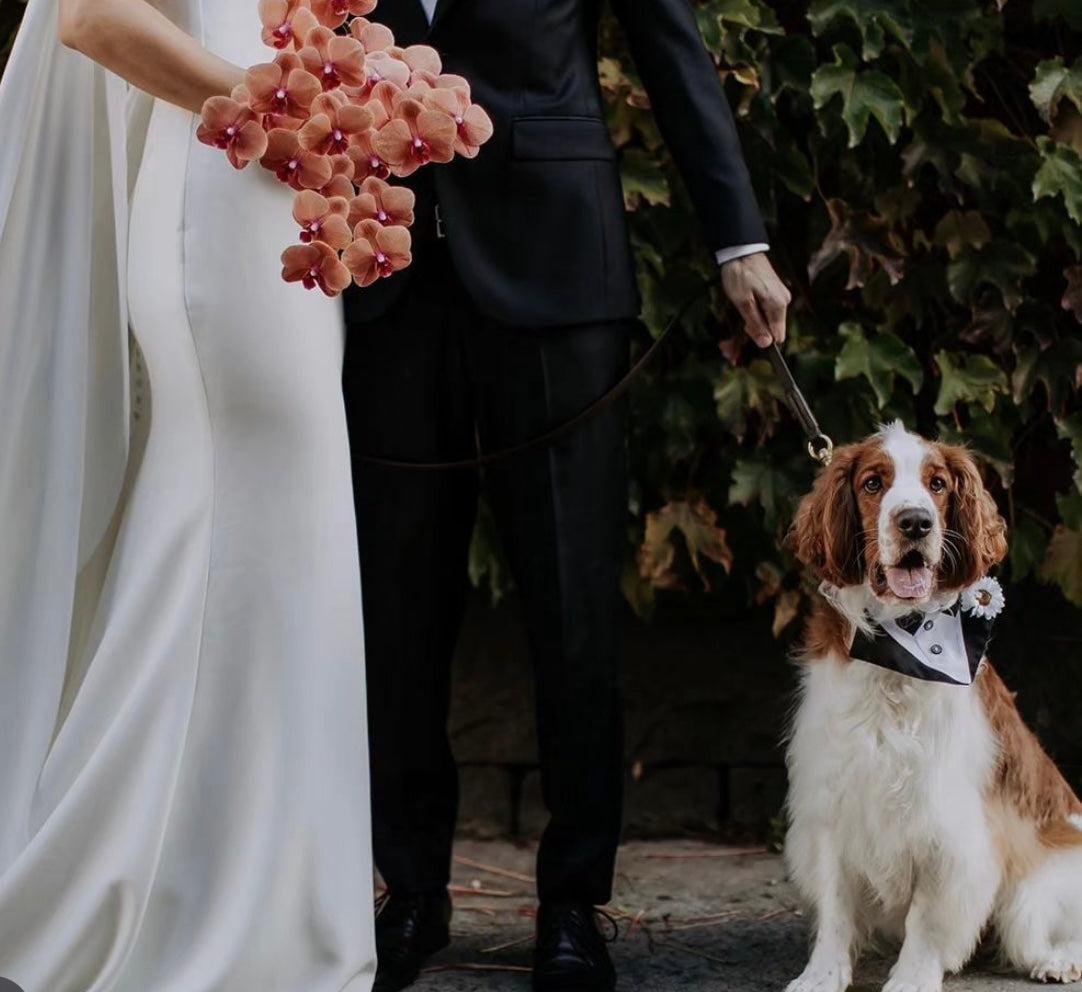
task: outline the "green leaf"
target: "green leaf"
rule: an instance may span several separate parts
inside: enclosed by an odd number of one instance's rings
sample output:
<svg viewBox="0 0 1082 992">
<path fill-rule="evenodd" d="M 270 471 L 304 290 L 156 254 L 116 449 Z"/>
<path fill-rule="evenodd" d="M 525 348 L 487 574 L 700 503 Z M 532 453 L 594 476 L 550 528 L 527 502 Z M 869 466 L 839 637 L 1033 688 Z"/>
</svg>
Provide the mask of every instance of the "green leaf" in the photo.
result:
<svg viewBox="0 0 1082 992">
<path fill-rule="evenodd" d="M 718 21 L 723 25 L 729 24 L 769 34 L 781 35 L 785 32 L 779 24 L 773 11 L 760 0 L 716 0 L 711 5 L 710 10 L 716 13 Z"/>
<path fill-rule="evenodd" d="M 1054 583 L 1059 585 L 1067 599 L 1076 605 L 1082 607 L 1082 531 L 1072 530 L 1063 525 L 1058 525 L 1054 531 L 1043 563 L 1038 576 L 1046 583 Z"/>
<path fill-rule="evenodd" d="M 671 205 L 671 191 L 669 183 L 656 158 L 643 149 L 631 148 L 624 151 L 621 157 L 620 166 L 625 202 L 628 209 L 634 209 L 643 201 L 652 205 Z"/>
<path fill-rule="evenodd" d="M 863 142 L 871 117 L 878 122 L 892 145 L 897 141 L 902 125 L 904 99 L 900 88 L 888 75 L 876 70 L 857 72 L 858 58 L 846 44 L 840 44 L 833 47 L 834 63 L 820 66 L 813 75 L 811 93 L 815 108 L 821 110 L 837 96 L 841 97 L 842 105 L 841 115 L 849 133 L 849 147 L 853 148 Z"/>
<path fill-rule="evenodd" d="M 768 424 L 777 420 L 780 405 L 785 399 L 784 391 L 768 361 L 756 359 L 747 366 L 733 366 L 728 368 L 715 385 L 714 396 L 718 418 L 739 441 L 743 441 L 747 430 L 747 420 L 749 412 L 754 412 Z"/>
<path fill-rule="evenodd" d="M 1075 467 L 1073 480 L 1077 489 L 1082 493 L 1082 412 L 1076 412 L 1056 423 L 1057 434 L 1061 439 L 1068 440 L 1072 447 L 1072 456 Z"/>
<path fill-rule="evenodd" d="M 952 355 L 945 351 L 939 351 L 935 357 L 941 376 L 940 391 L 934 408 L 936 415 L 945 416 L 953 412 L 959 403 L 977 403 L 990 413 L 994 408 L 997 395 L 1009 392 L 1007 374 L 986 355 Z"/>
<path fill-rule="evenodd" d="M 951 419 L 947 419 L 940 427 L 940 438 L 947 443 L 968 447 L 977 459 L 995 471 L 1005 488 L 1010 487 L 1013 481 L 1013 454 L 1010 435 L 1004 428 L 1003 418 L 991 415 L 978 405 L 969 409 L 964 428 L 959 429 Z"/>
<path fill-rule="evenodd" d="M 862 377 L 870 383 L 875 393 L 878 407 L 881 411 L 890 400 L 894 390 L 896 376 L 905 379 L 911 387 L 914 394 L 920 390 L 923 380 L 923 371 L 915 354 L 901 339 L 890 333 L 880 331 L 869 339 L 857 323 L 843 323 L 838 332 L 845 342 L 836 360 L 835 377 L 839 380 Z"/>
<path fill-rule="evenodd" d="M 768 456 L 762 461 L 738 460 L 733 468 L 729 499 L 730 504 L 753 505 L 757 503 L 763 508 L 767 526 L 772 527 L 777 523 L 780 510 L 792 492 L 793 487 L 792 478 L 788 473 L 777 467 L 775 461 Z"/>
<path fill-rule="evenodd" d="M 945 249 L 952 260 L 957 258 L 964 248 L 980 249 L 990 241 L 992 236 L 988 225 L 983 216 L 977 211 L 963 211 L 953 210 L 944 216 L 935 228 L 934 243 Z"/>
<path fill-rule="evenodd" d="M 487 581 L 493 604 L 499 603 L 515 585 L 499 539 L 494 516 L 486 500 L 482 498 L 479 502 L 478 512 L 469 549 L 468 568 L 469 577 L 474 587 L 479 588 Z"/>
<path fill-rule="evenodd" d="M 976 301 L 978 289 L 983 285 L 989 285 L 1000 291 L 1007 309 L 1014 312 L 1023 300 L 1021 281 L 1036 272 L 1036 258 L 1021 246 L 1002 240 L 995 240 L 977 249 L 964 248 L 948 266 L 947 274 L 948 286 L 952 296 L 961 304 Z"/>
<path fill-rule="evenodd" d="M 882 53 L 888 36 L 900 42 L 907 48 L 911 46 L 913 38 L 913 27 L 904 0 L 814 0 L 809 7 L 807 15 L 815 36 L 821 36 L 838 20 L 848 20 L 860 30 L 863 41 L 863 56 L 866 61 L 874 60 Z"/>
<path fill-rule="evenodd" d="M 1038 63 L 1033 81 L 1029 88 L 1031 99 L 1043 119 L 1050 123 L 1056 115 L 1059 104 L 1062 99 L 1068 99 L 1078 110 L 1082 110 L 1082 59 L 1077 59 L 1070 68 L 1065 65 L 1061 57 Z"/>
<path fill-rule="evenodd" d="M 878 268 L 884 270 L 892 286 L 901 281 L 904 273 L 903 246 L 886 221 L 869 213 L 854 210 L 843 200 L 830 200 L 827 204 L 832 226 L 823 243 L 810 260 L 808 268 L 809 279 L 814 281 L 827 266 L 842 255 L 849 256 L 849 275 L 846 289 L 863 287 Z"/>
<path fill-rule="evenodd" d="M 682 584 L 676 570 L 677 547 L 673 542 L 674 535 L 679 533 L 682 537 L 693 567 L 707 592 L 711 589 L 703 559 L 719 564 L 727 573 L 732 569 L 733 555 L 727 544 L 725 531 L 717 526 L 717 515 L 701 497 L 693 501 L 674 501 L 647 516 L 645 537 L 640 551 L 639 574 L 655 588 L 680 588 Z"/>
<path fill-rule="evenodd" d="M 1066 527 L 1073 530 L 1082 531 L 1082 493 L 1072 488 L 1068 492 L 1056 495 L 1056 506 L 1061 520 Z"/>
<path fill-rule="evenodd" d="M 1061 416 L 1077 389 L 1077 383 L 1082 380 L 1082 340 L 1077 337 L 1063 337 L 1042 347 L 1019 348 L 1015 370 L 1012 376 L 1012 392 L 1015 403 L 1020 404 L 1034 395 L 1035 387 L 1042 385 L 1047 396 L 1047 408 L 1056 416 Z"/>
<path fill-rule="evenodd" d="M 1039 199 L 1046 196 L 1062 196 L 1069 216 L 1077 223 L 1082 223 L 1082 156 L 1070 146 L 1057 143 L 1046 137 L 1038 137 L 1037 142 L 1041 155 L 1042 163 L 1033 181 L 1032 189 L 1034 198 Z"/>
<path fill-rule="evenodd" d="M 1011 571 L 1011 582 L 1016 583 L 1037 572 L 1045 558 L 1048 546 L 1048 539 L 1045 531 L 1037 522 L 1027 515 L 1020 515 L 1009 533 L 1009 559 Z"/>
</svg>

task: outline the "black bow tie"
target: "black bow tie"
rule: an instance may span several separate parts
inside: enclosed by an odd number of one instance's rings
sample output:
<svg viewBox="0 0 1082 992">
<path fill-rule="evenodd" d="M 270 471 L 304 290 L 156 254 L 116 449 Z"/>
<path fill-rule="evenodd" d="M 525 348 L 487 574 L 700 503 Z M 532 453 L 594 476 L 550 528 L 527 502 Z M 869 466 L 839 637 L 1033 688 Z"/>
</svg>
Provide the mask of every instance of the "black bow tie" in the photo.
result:
<svg viewBox="0 0 1082 992">
<path fill-rule="evenodd" d="M 925 619 L 926 615 L 918 612 L 908 614 L 896 620 L 897 625 L 910 634 L 915 634 Z"/>
</svg>

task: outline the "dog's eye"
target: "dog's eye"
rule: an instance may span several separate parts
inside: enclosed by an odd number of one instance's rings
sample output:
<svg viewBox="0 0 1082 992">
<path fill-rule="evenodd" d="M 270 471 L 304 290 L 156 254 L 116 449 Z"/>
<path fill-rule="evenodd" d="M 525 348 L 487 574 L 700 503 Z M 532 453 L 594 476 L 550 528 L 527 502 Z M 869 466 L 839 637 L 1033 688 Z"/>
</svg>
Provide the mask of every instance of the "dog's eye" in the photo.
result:
<svg viewBox="0 0 1082 992">
<path fill-rule="evenodd" d="M 931 480 L 929 484 L 932 492 L 937 494 L 945 491 L 947 487 L 947 483 L 946 480 L 939 476 L 934 476 Z"/>
<path fill-rule="evenodd" d="M 863 488 L 866 493 L 873 494 L 879 493 L 882 489 L 882 481 L 880 477 L 872 475 L 863 484 Z"/>
</svg>

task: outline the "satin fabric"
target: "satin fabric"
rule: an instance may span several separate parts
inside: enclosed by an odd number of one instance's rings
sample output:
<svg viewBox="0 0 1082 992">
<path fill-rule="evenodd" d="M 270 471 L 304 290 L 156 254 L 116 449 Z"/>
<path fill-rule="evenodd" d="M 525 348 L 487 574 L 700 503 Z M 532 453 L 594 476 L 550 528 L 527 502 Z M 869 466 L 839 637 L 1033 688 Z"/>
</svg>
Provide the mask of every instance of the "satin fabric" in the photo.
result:
<svg viewBox="0 0 1082 992">
<path fill-rule="evenodd" d="M 289 191 L 257 168 L 236 174 L 220 153 L 197 143 L 193 115 L 130 93 L 124 83 L 56 44 L 56 0 L 32 0 L 0 92 L 0 600 L 0 974 L 32 992 L 367 992 L 374 972 L 363 637 L 346 431 L 339 390 L 344 335 L 337 303 L 280 282 L 278 255 L 294 238 Z M 162 8 L 212 50 L 241 65 L 265 60 L 256 0 L 175 0 Z"/>
</svg>

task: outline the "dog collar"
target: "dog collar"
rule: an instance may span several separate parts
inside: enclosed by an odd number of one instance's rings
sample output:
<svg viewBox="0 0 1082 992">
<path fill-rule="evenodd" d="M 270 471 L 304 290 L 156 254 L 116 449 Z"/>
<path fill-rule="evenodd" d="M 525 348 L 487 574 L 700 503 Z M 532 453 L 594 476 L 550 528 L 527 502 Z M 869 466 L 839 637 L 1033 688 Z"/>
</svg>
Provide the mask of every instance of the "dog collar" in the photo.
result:
<svg viewBox="0 0 1082 992">
<path fill-rule="evenodd" d="M 851 651 L 852 658 L 919 680 L 965 686 L 973 683 L 992 635 L 993 617 L 972 612 L 965 614 L 957 603 L 953 608 L 926 614 L 914 614 L 899 621 L 883 620 L 876 624 L 871 635 L 862 630 L 857 631 Z"/>
</svg>

